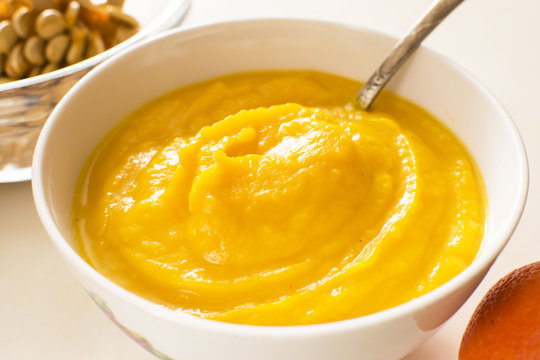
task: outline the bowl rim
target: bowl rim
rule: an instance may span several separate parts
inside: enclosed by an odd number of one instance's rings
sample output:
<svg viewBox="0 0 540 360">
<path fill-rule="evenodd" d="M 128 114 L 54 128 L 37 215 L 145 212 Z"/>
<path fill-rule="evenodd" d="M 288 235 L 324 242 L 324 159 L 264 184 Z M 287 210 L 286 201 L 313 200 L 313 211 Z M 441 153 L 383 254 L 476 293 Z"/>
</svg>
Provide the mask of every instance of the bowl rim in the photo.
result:
<svg viewBox="0 0 540 360">
<path fill-rule="evenodd" d="M 261 26 L 272 27 L 290 25 L 301 27 L 318 26 L 337 30 L 359 32 L 385 37 L 395 42 L 399 41 L 395 36 L 347 22 L 299 18 L 258 17 L 250 19 L 238 19 L 169 30 L 144 40 L 120 54 L 106 60 L 93 69 L 78 82 L 59 103 L 46 123 L 38 141 L 33 161 L 33 175 L 32 186 L 37 212 L 50 238 L 71 266 L 93 282 L 100 288 L 105 289 L 121 300 L 155 317 L 180 325 L 200 330 L 252 337 L 270 337 L 276 339 L 291 339 L 344 333 L 395 319 L 413 315 L 429 305 L 435 304 L 455 291 L 470 280 L 488 271 L 492 264 L 508 242 L 518 224 L 524 209 L 528 192 L 529 175 L 528 162 L 524 144 L 516 125 L 509 114 L 498 100 L 485 86 L 466 70 L 445 56 L 424 46 L 420 47 L 417 51 L 424 52 L 459 73 L 478 90 L 492 105 L 502 120 L 511 130 L 510 136 L 518 151 L 519 187 L 508 216 L 493 235 L 492 245 L 481 252 L 467 268 L 447 282 L 425 294 L 409 301 L 391 308 L 359 317 L 331 322 L 303 325 L 277 326 L 236 324 L 201 318 L 176 310 L 168 309 L 128 291 L 107 278 L 84 261 L 61 234 L 57 228 L 46 202 L 45 192 L 42 186 L 42 175 L 41 162 L 48 135 L 63 107 L 94 75 L 137 50 L 172 37 L 188 37 L 192 39 L 198 36 L 205 36 L 209 31 L 227 31 L 228 27 L 245 26 Z"/>
<path fill-rule="evenodd" d="M 33 86 L 37 85 L 65 77 L 82 71 L 91 69 L 98 64 L 110 57 L 121 52 L 145 38 L 162 30 L 168 29 L 180 22 L 187 12 L 192 0 L 173 0 L 168 2 L 167 6 L 161 11 L 159 16 L 152 21 L 131 37 L 99 54 L 79 62 L 48 73 L 12 81 L 6 83 L 0 84 L 0 92 L 20 89 L 29 86 Z"/>
</svg>

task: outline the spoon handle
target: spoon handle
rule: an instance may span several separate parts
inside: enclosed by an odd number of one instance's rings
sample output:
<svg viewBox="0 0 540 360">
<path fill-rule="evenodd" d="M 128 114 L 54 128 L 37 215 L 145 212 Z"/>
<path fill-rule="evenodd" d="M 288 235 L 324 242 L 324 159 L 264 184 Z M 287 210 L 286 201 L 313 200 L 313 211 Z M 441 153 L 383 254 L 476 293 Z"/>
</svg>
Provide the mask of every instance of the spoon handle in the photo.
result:
<svg viewBox="0 0 540 360">
<path fill-rule="evenodd" d="M 358 107 L 363 110 L 367 110 L 378 94 L 394 74 L 409 57 L 419 46 L 424 39 L 430 34 L 435 27 L 460 4 L 465 0 L 437 0 L 427 12 L 408 34 L 397 43 L 379 67 L 372 75 L 356 95 L 356 102 Z"/>
</svg>

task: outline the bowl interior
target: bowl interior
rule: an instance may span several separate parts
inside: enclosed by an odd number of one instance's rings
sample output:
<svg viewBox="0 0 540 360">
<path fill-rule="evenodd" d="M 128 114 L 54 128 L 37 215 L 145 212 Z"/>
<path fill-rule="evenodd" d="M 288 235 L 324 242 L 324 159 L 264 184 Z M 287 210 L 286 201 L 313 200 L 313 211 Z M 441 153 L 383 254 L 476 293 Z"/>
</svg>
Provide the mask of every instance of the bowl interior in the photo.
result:
<svg viewBox="0 0 540 360">
<path fill-rule="evenodd" d="M 105 62 L 80 81 L 59 104 L 46 124 L 39 140 L 34 160 L 34 192 L 39 213 L 53 240 L 77 267 L 83 263 L 64 242 L 72 243 L 71 205 L 74 188 L 82 166 L 96 145 L 114 126 L 131 112 L 153 98 L 184 85 L 235 72 L 276 69 L 313 69 L 337 74 L 364 81 L 395 42 L 393 38 L 366 30 L 335 24 L 312 21 L 267 20 L 218 24 L 180 32 L 176 31 L 162 35 Z M 484 178 L 488 205 L 488 215 L 485 241 L 478 257 L 469 270 L 472 276 L 486 270 L 505 244 L 517 223 L 524 204 L 527 188 L 527 168 L 525 154 L 519 135 L 507 114 L 490 94 L 470 76 L 444 58 L 422 47 L 391 82 L 389 89 L 419 104 L 431 112 L 450 128 L 463 142 L 475 159 Z"/>
</svg>

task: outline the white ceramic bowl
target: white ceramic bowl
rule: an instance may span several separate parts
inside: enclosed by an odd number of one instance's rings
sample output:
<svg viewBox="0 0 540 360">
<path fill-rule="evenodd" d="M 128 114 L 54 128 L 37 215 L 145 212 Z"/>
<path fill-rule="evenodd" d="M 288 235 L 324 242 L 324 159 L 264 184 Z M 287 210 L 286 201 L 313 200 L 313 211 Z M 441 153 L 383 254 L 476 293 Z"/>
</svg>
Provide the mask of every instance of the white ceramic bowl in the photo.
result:
<svg viewBox="0 0 540 360">
<path fill-rule="evenodd" d="M 74 84 L 97 64 L 149 36 L 177 25 L 187 11 L 192 0 L 152 0 L 150 7 L 149 2 L 134 0 L 126 0 L 123 8 L 125 12 L 135 17 L 140 22 L 140 31 L 125 41 L 96 56 L 80 62 L 43 75 L 0 84 L 0 183 L 29 180 L 31 175 L 30 168 L 36 141 L 44 123 L 57 103 Z"/>
<path fill-rule="evenodd" d="M 359 318 L 317 325 L 282 327 L 247 326 L 205 320 L 165 309 L 124 290 L 98 273 L 79 257 L 73 246 L 71 209 L 74 187 L 81 168 L 95 146 L 118 122 L 139 106 L 160 95 L 184 85 L 226 74 L 251 70 L 284 69 L 313 69 L 365 80 L 395 42 L 394 38 L 364 29 L 334 23 L 300 20 L 253 20 L 218 24 L 168 33 L 138 45 L 98 66 L 80 81 L 59 104 L 46 124 L 38 142 L 33 165 L 33 187 L 36 205 L 46 230 L 85 288 L 118 325 L 146 348 L 165 359 L 367 359 L 396 359 L 410 352 L 435 331 L 463 304 L 479 283 L 509 239 L 520 217 L 526 198 L 528 179 L 526 155 L 518 133 L 509 116 L 493 96 L 475 79 L 447 59 L 422 47 L 389 85 L 391 90 L 423 106 L 434 114 L 456 133 L 473 155 L 484 178 L 487 193 L 488 215 L 485 238 L 478 257 L 464 272 L 430 293 L 394 308 Z"/>
</svg>

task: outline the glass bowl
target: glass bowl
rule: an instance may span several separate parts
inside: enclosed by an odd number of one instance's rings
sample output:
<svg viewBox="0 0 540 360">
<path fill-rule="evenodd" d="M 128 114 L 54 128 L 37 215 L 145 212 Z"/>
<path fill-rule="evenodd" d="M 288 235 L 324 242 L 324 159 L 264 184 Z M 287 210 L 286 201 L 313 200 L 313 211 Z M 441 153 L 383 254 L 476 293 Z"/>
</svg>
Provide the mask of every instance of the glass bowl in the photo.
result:
<svg viewBox="0 0 540 360">
<path fill-rule="evenodd" d="M 75 64 L 46 74 L 2 84 L 0 84 L 0 183 L 30 180 L 32 158 L 36 142 L 42 127 L 51 112 L 58 102 L 73 85 L 97 64 L 137 42 L 151 35 L 178 25 L 188 9 L 192 0 L 158 0 L 148 1 L 126 0 L 124 6 L 124 11 L 133 16 L 139 21 L 141 27 L 139 32 L 125 41 L 96 56 Z"/>
</svg>

